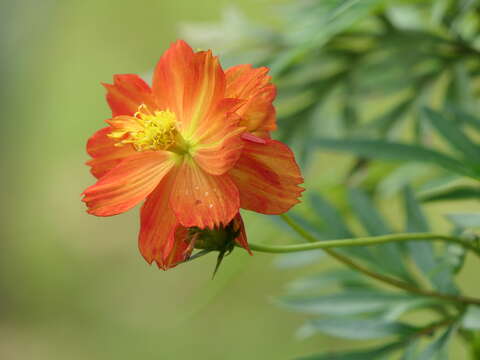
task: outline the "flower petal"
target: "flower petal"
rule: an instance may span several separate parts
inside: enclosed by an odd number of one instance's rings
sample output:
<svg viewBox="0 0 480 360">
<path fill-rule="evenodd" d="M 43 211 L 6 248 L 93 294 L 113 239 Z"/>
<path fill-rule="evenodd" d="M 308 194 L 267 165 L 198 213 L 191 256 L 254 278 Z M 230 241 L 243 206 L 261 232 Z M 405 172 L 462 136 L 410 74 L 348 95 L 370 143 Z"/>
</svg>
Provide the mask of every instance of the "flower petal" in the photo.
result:
<svg viewBox="0 0 480 360">
<path fill-rule="evenodd" d="M 245 128 L 239 127 L 238 124 L 239 119 L 233 112 L 244 103 L 240 100 L 234 99 L 225 99 L 219 103 L 216 111 L 203 126 L 197 128 L 195 139 L 198 143 L 194 146 L 193 157 L 198 164 L 208 173 L 216 175 L 221 175 L 228 171 L 236 162 L 240 156 L 243 143 L 241 136 Z"/>
<path fill-rule="evenodd" d="M 271 82 L 271 77 L 267 74 L 270 69 L 263 67 L 254 69 L 251 65 L 238 65 L 228 69 L 225 73 L 227 85 L 226 86 L 226 97 L 238 98 L 247 100 L 243 106 L 236 113 L 242 117 L 241 125 L 246 126 L 248 131 L 259 137 L 269 138 L 268 132 L 272 131 L 276 129 L 276 118 L 275 109 L 272 103 L 276 95 L 276 88 Z"/>
<path fill-rule="evenodd" d="M 174 163 L 171 153 L 160 151 L 153 152 L 142 152 L 134 154 L 124 159 L 120 163 L 101 178 L 95 185 L 91 186 L 84 191 L 84 196 L 83 200 L 88 206 L 88 213 L 98 216 L 110 216 L 125 212 L 136 205 L 153 191 L 160 181 L 171 168 Z"/>
<path fill-rule="evenodd" d="M 233 221 L 234 221 L 234 229 L 239 231 L 239 234 L 235 240 L 236 243 L 240 246 L 247 250 L 250 255 L 253 255 L 250 248 L 247 240 L 247 236 L 243 220 L 239 212 L 235 217 Z"/>
<path fill-rule="evenodd" d="M 87 162 L 87 165 L 91 166 L 91 172 L 96 178 L 100 178 L 117 165 L 120 161 L 126 157 L 136 153 L 132 146 L 128 145 L 124 146 L 114 146 L 115 141 L 107 136 L 112 131 L 112 127 L 105 127 L 94 134 L 87 142 L 87 152 L 93 158 Z"/>
<path fill-rule="evenodd" d="M 157 261 L 157 264 L 161 269 L 166 270 L 175 266 L 189 258 L 193 250 L 193 249 L 190 245 L 186 240 L 188 233 L 188 229 L 180 225 L 178 225 L 175 230 L 173 242 L 172 240 L 167 243 L 167 246 L 163 254 L 163 261 L 160 265 Z"/>
<path fill-rule="evenodd" d="M 137 75 L 133 74 L 123 74 L 121 75 L 114 75 L 114 84 L 102 84 L 107 90 L 106 98 L 111 108 L 113 117 L 121 115 L 133 115 L 138 109 L 139 105 L 144 104 L 151 108 L 155 108 L 155 102 L 148 84 Z"/>
<path fill-rule="evenodd" d="M 148 197 L 141 209 L 141 229 L 139 235 L 139 248 L 142 255 L 148 263 L 156 262 L 159 268 L 166 270 L 185 260 L 191 252 L 188 248 L 188 243 L 185 241 L 187 233 L 183 232 L 187 230 L 180 225 L 169 205 L 169 193 L 172 183 L 172 177 L 170 173 L 164 178 L 153 192 Z"/>
<path fill-rule="evenodd" d="M 233 182 L 227 174 L 216 176 L 207 173 L 190 158 L 185 157 L 184 161 L 176 170 L 175 180 L 170 198 L 170 203 L 175 214 L 182 225 L 186 227 L 191 227 L 195 226 L 201 228 L 218 226 L 228 224 L 238 212 L 239 208 L 239 197 L 238 190 Z"/>
<path fill-rule="evenodd" d="M 159 108 L 172 110 L 176 115 L 180 125 L 179 127 L 184 137 L 189 138 L 200 123 L 206 119 L 208 114 L 217 107 L 218 103 L 224 98 L 225 88 L 225 75 L 217 58 L 212 55 L 211 51 L 194 53 L 190 46 L 180 39 L 171 45 L 161 58 L 155 69 L 152 88 Z"/>
<path fill-rule="evenodd" d="M 112 127 L 112 130 L 121 130 L 125 129 L 129 131 L 139 131 L 143 129 L 144 128 L 140 125 L 135 117 L 126 115 L 120 115 L 122 116 L 117 116 L 105 121 Z"/>
<path fill-rule="evenodd" d="M 289 147 L 279 141 L 271 140 L 266 140 L 265 144 L 249 141 L 245 141 L 245 143 L 242 155 L 236 164 L 228 173 L 236 184 L 240 193 L 240 203 L 242 208 L 265 214 L 280 214 L 288 211 L 291 207 L 299 202 L 298 198 L 304 189 L 297 185 L 304 183 L 299 168 L 295 161 L 294 156 Z"/>
</svg>

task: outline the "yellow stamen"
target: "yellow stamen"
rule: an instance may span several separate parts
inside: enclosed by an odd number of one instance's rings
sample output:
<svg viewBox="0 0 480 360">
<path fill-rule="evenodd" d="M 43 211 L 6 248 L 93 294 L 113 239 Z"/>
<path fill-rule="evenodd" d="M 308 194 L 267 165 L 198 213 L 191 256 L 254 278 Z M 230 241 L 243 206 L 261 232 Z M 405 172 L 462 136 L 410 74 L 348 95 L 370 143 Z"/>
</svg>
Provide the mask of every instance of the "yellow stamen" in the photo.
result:
<svg viewBox="0 0 480 360">
<path fill-rule="evenodd" d="M 137 151 L 158 150 L 166 150 L 176 143 L 178 135 L 176 124 L 176 117 L 174 113 L 169 110 L 153 111 L 149 110 L 147 106 L 142 103 L 132 118 L 132 123 L 127 125 L 123 128 L 113 130 L 108 136 L 119 141 L 116 145 L 121 146 L 125 144 L 132 144 Z"/>
</svg>

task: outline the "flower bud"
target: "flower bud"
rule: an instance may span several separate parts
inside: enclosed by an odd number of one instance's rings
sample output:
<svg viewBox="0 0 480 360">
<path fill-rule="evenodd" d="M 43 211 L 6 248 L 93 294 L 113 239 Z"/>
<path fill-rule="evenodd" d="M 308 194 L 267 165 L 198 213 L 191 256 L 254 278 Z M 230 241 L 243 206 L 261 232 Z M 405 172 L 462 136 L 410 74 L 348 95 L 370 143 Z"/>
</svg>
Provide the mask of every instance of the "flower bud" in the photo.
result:
<svg viewBox="0 0 480 360">
<path fill-rule="evenodd" d="M 251 254 L 248 244 L 246 240 L 246 235 L 243 222 L 239 213 L 228 225 L 224 226 L 216 227 L 212 229 L 209 228 L 201 229 L 197 227 L 192 227 L 188 229 L 187 242 L 189 242 L 189 247 L 202 250 L 202 252 L 218 251 L 219 253 L 214 273 L 214 276 L 224 256 L 230 254 L 233 250 L 236 244 L 246 249 Z"/>
</svg>

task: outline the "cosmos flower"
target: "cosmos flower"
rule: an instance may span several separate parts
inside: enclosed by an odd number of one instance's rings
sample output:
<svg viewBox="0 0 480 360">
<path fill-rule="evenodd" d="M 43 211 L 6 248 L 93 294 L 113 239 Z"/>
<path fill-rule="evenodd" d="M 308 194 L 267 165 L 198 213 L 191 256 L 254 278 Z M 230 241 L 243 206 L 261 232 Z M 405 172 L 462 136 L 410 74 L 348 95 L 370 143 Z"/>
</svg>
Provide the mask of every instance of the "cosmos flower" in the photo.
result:
<svg viewBox="0 0 480 360">
<path fill-rule="evenodd" d="M 87 204 L 88 213 L 98 216 L 111 216 L 125 212 L 142 202 L 139 247 L 142 254 L 149 263 L 155 261 L 160 268 L 167 269 L 188 258 L 198 237 L 193 235 L 190 229 L 227 231 L 234 225 L 239 228 L 239 208 L 243 208 L 265 214 L 281 214 L 299 202 L 298 198 L 303 190 L 299 185 L 303 180 L 291 150 L 283 143 L 270 139 L 270 132 L 275 129 L 275 110 L 272 104 L 276 91 L 267 74 L 268 68 L 254 68 L 249 65 L 239 65 L 224 71 L 217 58 L 209 51 L 194 52 L 185 41 L 176 41 L 162 56 L 155 69 L 151 87 L 135 74 L 115 75 L 113 84 L 105 84 L 107 100 L 112 111 L 112 118 L 106 121 L 108 126 L 98 131 L 88 140 L 87 150 L 92 159 L 87 163 L 98 182 L 84 191 L 83 201 Z M 237 244 L 249 249 L 243 231 L 235 232 Z"/>
</svg>

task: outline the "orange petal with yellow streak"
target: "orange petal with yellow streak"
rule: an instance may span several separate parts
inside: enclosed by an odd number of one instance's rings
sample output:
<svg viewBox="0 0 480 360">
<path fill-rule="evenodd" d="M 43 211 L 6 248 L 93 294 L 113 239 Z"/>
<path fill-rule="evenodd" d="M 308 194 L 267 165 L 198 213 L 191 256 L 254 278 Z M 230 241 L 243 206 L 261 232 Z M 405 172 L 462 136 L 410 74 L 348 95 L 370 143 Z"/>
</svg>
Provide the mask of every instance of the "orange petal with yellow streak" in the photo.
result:
<svg viewBox="0 0 480 360">
<path fill-rule="evenodd" d="M 264 144 L 258 142 L 246 141 L 244 147 L 242 155 L 234 167 L 228 173 L 239 189 L 240 195 L 240 203 L 242 208 L 265 214 L 280 214 L 286 212 L 294 205 L 300 202 L 298 199 L 304 189 L 298 185 L 304 182 L 298 166 L 294 159 L 294 155 L 288 146 L 278 141 L 272 140 L 266 140 Z"/>
<path fill-rule="evenodd" d="M 276 96 L 276 87 L 270 82 L 271 78 L 268 74 L 269 69 L 265 67 L 258 68 L 254 68 L 250 65 L 237 65 L 226 70 L 226 97 L 232 97 L 246 100 L 243 106 L 236 112 L 242 119 L 241 125 L 246 126 L 248 131 L 257 136 L 266 138 L 270 137 L 267 133 L 276 129 L 276 118 L 275 109 L 272 103 Z"/>
<path fill-rule="evenodd" d="M 220 65 L 218 58 L 212 55 L 211 51 L 194 53 L 190 46 L 182 40 L 178 40 L 163 54 L 156 67 L 154 72 L 152 90 L 159 108 L 172 110 L 176 115 L 179 122 L 179 129 L 184 137 L 189 138 L 198 126 L 207 119 L 209 113 L 215 110 L 218 104 L 225 96 L 225 75 Z"/>
<path fill-rule="evenodd" d="M 169 205 L 169 190 L 171 186 L 172 177 L 169 173 L 160 183 L 156 188 L 148 197 L 141 209 L 141 227 L 139 235 L 139 248 L 142 255 L 149 264 L 155 261 L 159 268 L 166 270 L 185 260 L 189 255 L 186 250 L 188 249 L 188 244 L 185 240 L 187 236 L 179 236 L 181 229 L 187 230 L 180 225 Z"/>
<path fill-rule="evenodd" d="M 239 209 L 239 194 L 236 186 L 227 174 L 216 176 L 207 173 L 191 159 L 185 157 L 183 162 L 176 167 L 175 180 L 171 190 L 170 201 L 171 206 L 177 218 L 182 225 L 186 227 L 191 227 L 196 226 L 202 229 L 206 227 L 213 228 L 214 226 L 227 225 L 237 213 Z"/>
<path fill-rule="evenodd" d="M 197 128 L 196 133 L 194 137 L 197 143 L 194 147 L 193 154 L 194 160 L 207 172 L 211 174 L 218 175 L 224 174 L 235 164 L 241 154 L 243 143 L 241 136 L 246 128 L 238 127 L 239 118 L 233 113 L 243 102 L 237 99 L 225 99 L 219 103 L 215 112 L 209 118 L 202 127 Z"/>
<path fill-rule="evenodd" d="M 87 165 L 91 166 L 91 172 L 96 178 L 100 178 L 113 168 L 123 159 L 137 152 L 130 145 L 122 146 L 115 146 L 115 141 L 107 136 L 113 129 L 110 127 L 105 127 L 94 134 L 87 142 L 87 152 L 93 158 L 87 162 Z"/>
<path fill-rule="evenodd" d="M 174 163 L 171 153 L 160 151 L 152 152 L 140 152 L 127 157 L 101 178 L 95 185 L 91 186 L 84 191 L 84 197 L 82 200 L 88 205 L 88 213 L 98 216 L 110 216 L 125 212 L 133 207 L 146 198 L 155 188 L 172 167 Z"/>
<path fill-rule="evenodd" d="M 114 84 L 101 84 L 107 89 L 106 99 L 112 111 L 112 115 L 113 117 L 121 115 L 133 115 L 141 104 L 145 104 L 150 108 L 157 108 L 149 85 L 137 75 L 133 74 L 124 74 L 120 75 L 114 75 Z"/>
<path fill-rule="evenodd" d="M 121 115 L 121 116 L 114 117 L 111 119 L 105 121 L 114 129 L 120 129 L 120 130 L 124 129 L 130 131 L 138 131 L 143 129 L 143 128 L 136 119 L 135 117 L 125 115 Z"/>
</svg>

